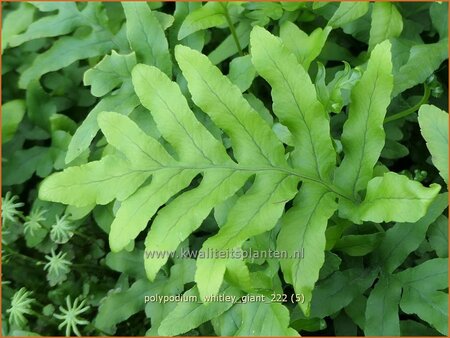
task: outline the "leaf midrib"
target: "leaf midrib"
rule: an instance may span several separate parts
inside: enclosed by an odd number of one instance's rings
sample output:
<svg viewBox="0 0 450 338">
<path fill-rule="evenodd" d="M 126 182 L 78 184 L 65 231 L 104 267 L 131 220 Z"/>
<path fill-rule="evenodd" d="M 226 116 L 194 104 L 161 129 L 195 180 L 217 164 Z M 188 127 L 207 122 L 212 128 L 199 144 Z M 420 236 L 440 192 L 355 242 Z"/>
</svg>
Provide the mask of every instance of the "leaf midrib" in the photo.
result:
<svg viewBox="0 0 450 338">
<path fill-rule="evenodd" d="M 305 112 L 301 109 L 296 96 L 295 97 L 294 91 L 285 76 L 281 69 L 276 62 L 267 51 L 268 50 L 264 49 L 267 57 L 271 60 L 275 67 L 282 76 L 289 89 L 289 93 L 290 93 L 297 108 L 301 119 L 307 130 L 307 134 L 309 139 L 309 143 L 313 152 L 314 159 L 315 161 L 315 165 L 319 178 L 322 179 L 321 170 L 320 166 L 318 162 L 318 158 L 316 150 L 316 146 L 312 139 L 311 130 L 310 125 L 306 121 Z"/>
<path fill-rule="evenodd" d="M 196 141 L 188 131 L 186 130 L 186 126 L 182 123 L 179 120 L 177 115 L 169 105 L 165 99 L 161 96 L 157 88 L 156 88 L 151 84 L 153 84 L 140 70 L 139 72 L 140 77 L 147 83 L 148 87 L 149 86 L 154 90 L 153 92 L 157 95 L 159 100 L 165 105 L 167 110 L 171 113 L 172 117 L 176 120 L 177 124 L 184 130 L 185 134 L 191 142 L 192 145 L 198 150 L 199 154 L 209 162 L 212 163 L 214 162 L 205 153 L 202 148 L 202 147 L 198 145 Z M 151 111 L 150 106 L 148 109 Z M 143 106 L 147 108 L 147 106 L 145 105 Z"/>
<path fill-rule="evenodd" d="M 144 169 L 134 169 L 122 174 L 96 180 L 86 181 L 80 184 L 60 185 L 54 188 L 71 187 L 77 185 L 94 184 L 107 181 L 111 179 L 116 179 L 134 173 L 147 173 L 151 174 L 158 171 L 165 170 L 194 170 L 200 172 L 206 170 L 224 170 L 247 171 L 257 174 L 261 172 L 267 172 L 272 171 L 284 173 L 284 174 L 298 177 L 302 180 L 307 181 L 314 182 L 322 185 L 331 192 L 333 192 L 341 197 L 351 201 L 354 201 L 352 197 L 347 195 L 337 187 L 321 180 L 320 179 L 304 175 L 296 170 L 285 167 L 272 166 L 260 167 L 250 167 L 237 164 L 233 166 L 219 165 L 210 165 L 212 166 L 204 165 L 196 166 L 170 165 L 162 167 L 151 167 Z"/>
<path fill-rule="evenodd" d="M 256 142 L 253 136 L 248 129 L 245 123 L 244 124 L 241 120 L 228 105 L 213 89 L 198 70 L 196 66 L 191 63 L 188 59 L 185 59 L 186 62 L 189 63 L 192 68 L 197 74 L 202 81 L 208 88 L 212 95 L 214 95 L 219 102 L 224 106 L 229 113 L 229 115 L 233 117 L 237 123 L 241 126 L 249 137 L 252 142 L 256 147 L 259 151 L 262 156 L 266 159 L 269 164 L 273 165 L 272 159 L 267 156 L 264 150 L 263 150 L 258 142 Z M 243 100 L 248 104 L 253 111 L 253 109 L 248 103 L 245 99 Z"/>
<path fill-rule="evenodd" d="M 310 214 L 306 222 L 305 221 L 305 226 L 303 230 L 301 243 L 299 247 L 300 248 L 304 248 L 305 246 L 305 240 L 306 234 L 311 228 L 311 221 L 312 219 L 315 215 L 317 208 L 321 205 L 322 201 L 330 191 L 326 191 L 321 195 Z M 295 271 L 295 275 L 293 272 L 292 277 L 292 279 L 297 285 L 299 277 L 299 272 L 300 268 L 302 265 L 303 260 L 301 260 L 296 264 Z"/>
<path fill-rule="evenodd" d="M 378 87 L 377 84 L 379 80 L 379 68 L 376 69 L 376 76 L 375 81 L 371 81 L 373 85 L 367 106 L 367 112 L 365 120 L 363 138 L 363 143 L 361 149 L 359 158 L 359 162 L 357 166 L 357 171 L 352 186 L 351 190 L 354 197 L 357 197 L 358 195 L 357 185 L 360 180 L 360 175 L 364 160 L 366 156 L 365 152 L 368 139 L 367 141 L 368 127 L 369 121 L 373 107 L 373 99 L 374 93 Z M 359 90 L 360 87 L 364 88 L 365 83 L 360 82 L 357 88 Z"/>
</svg>

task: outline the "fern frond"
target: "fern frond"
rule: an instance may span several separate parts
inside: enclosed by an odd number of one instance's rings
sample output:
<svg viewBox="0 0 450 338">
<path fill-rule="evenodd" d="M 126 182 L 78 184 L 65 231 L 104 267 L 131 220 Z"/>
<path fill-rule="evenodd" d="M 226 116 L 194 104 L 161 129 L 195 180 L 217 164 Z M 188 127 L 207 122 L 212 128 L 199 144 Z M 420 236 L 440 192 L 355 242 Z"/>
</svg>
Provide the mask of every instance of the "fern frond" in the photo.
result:
<svg viewBox="0 0 450 338">
<path fill-rule="evenodd" d="M 289 258 L 280 263 L 287 282 L 293 284 L 295 291 L 305 295 L 304 313 L 308 315 L 313 289 L 324 261 L 325 233 L 329 218 L 338 210 L 356 222 L 369 221 L 413 221 L 422 217 L 439 190 L 438 186 L 427 188 L 398 175 L 388 173 L 383 177 L 373 177 L 373 168 L 379 157 L 384 140 L 382 124 L 392 89 L 390 42 L 383 42 L 375 47 L 360 82 L 353 89 L 349 117 L 342 137 L 345 157 L 340 167 L 336 167 L 336 153 L 330 133 L 329 119 L 307 72 L 281 40 L 260 27 L 255 27 L 251 35 L 251 59 L 256 71 L 271 85 L 274 114 L 292 135 L 294 150 L 288 152 L 261 114 L 250 105 L 241 92 L 206 56 L 195 50 L 179 45 L 175 47 L 175 58 L 185 79 L 194 104 L 208 116 L 209 121 L 231 140 L 231 147 L 227 150 L 217 133 L 213 135 L 194 113 L 179 86 L 168 77 L 168 70 L 138 63 L 131 73 L 134 90 L 142 105 L 150 111 L 162 139 L 147 135 L 129 116 L 109 111 L 99 113 L 97 122 L 110 147 L 102 159 L 77 167 L 71 167 L 46 179 L 40 189 L 40 198 L 81 207 L 109 203 L 115 199 L 120 202 L 109 236 L 110 248 L 115 252 L 125 249 L 146 227 L 150 219 L 154 218 L 145 241 L 146 252 L 162 252 L 145 259 L 145 271 L 151 281 L 170 257 L 165 252 L 174 252 L 203 222 L 214 208 L 219 207 L 231 197 L 235 199 L 217 233 L 204 242 L 198 259 L 195 280 L 201 298 L 219 293 L 227 269 L 230 279 L 248 281 L 252 275 L 244 264 L 237 264 L 229 258 L 211 257 L 208 252 L 228 251 L 239 248 L 250 239 L 274 229 L 279 220 L 281 225 L 277 243 L 278 249 L 290 253 L 305 249 L 305 259 Z M 401 207 L 384 210 L 388 200 L 393 200 Z M 296 196 L 293 206 L 284 214 L 286 204 Z M 416 212 L 408 214 L 407 209 L 412 205 Z M 361 203 L 363 189 L 368 192 Z M 369 98 L 363 91 L 371 89 Z M 391 186 L 398 183 L 398 189 L 394 191 Z"/>
</svg>

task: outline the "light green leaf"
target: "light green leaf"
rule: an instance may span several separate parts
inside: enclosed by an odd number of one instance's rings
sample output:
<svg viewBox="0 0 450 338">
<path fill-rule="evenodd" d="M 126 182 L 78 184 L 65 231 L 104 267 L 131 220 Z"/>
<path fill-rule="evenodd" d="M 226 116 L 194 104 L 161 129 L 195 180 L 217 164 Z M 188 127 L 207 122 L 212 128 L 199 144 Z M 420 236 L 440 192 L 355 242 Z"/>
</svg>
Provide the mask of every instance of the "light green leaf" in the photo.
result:
<svg viewBox="0 0 450 338">
<path fill-rule="evenodd" d="M 429 76 L 433 74 L 446 59 L 448 59 L 448 38 L 445 38 L 436 43 L 415 45 L 410 49 L 408 61 L 399 67 L 399 69 L 394 69 L 394 89 L 392 95 L 394 97 L 406 90 L 426 81 Z"/>
<path fill-rule="evenodd" d="M 272 128 L 277 136 L 279 136 L 276 132 L 273 127 L 274 123 L 274 119 L 273 116 L 262 101 L 258 98 L 252 94 L 248 93 L 243 95 L 245 96 L 244 97 L 249 103 L 261 116 Z M 284 140 L 279 139 L 282 141 Z"/>
<path fill-rule="evenodd" d="M 197 287 L 193 287 L 193 288 L 184 293 L 182 297 L 192 297 L 193 301 L 183 301 L 178 303 L 174 310 L 167 315 L 163 320 L 158 330 L 158 334 L 164 336 L 174 336 L 179 335 L 197 327 L 202 324 L 220 315 L 233 306 L 233 301 L 218 301 L 211 304 L 204 304 L 201 302 Z M 228 286 L 222 291 L 221 295 L 238 300 L 242 294 L 238 289 Z"/>
<path fill-rule="evenodd" d="M 178 198 L 160 212 L 158 217 L 154 222 L 146 240 L 146 250 L 154 252 L 175 250 L 179 244 L 193 231 L 198 227 L 214 206 L 222 202 L 234 194 L 245 182 L 250 174 L 233 169 L 232 161 L 226 154 L 223 145 L 210 134 L 195 118 L 176 84 L 172 82 L 157 69 L 145 66 L 137 66 L 133 71 L 133 81 L 137 92 L 143 104 L 152 111 L 156 123 L 164 138 L 170 142 L 177 152 L 181 160 L 193 167 L 202 170 L 212 169 L 205 173 L 202 182 L 199 187 L 188 192 Z M 145 261 L 146 270 L 148 278 L 154 278 L 157 272 L 166 261 L 168 257 L 155 257 Z M 161 180 L 159 189 L 166 188 L 167 184 Z M 179 166 L 178 172 L 188 168 Z M 214 170 L 216 165 L 220 170 Z M 149 82 L 151 78 L 156 82 Z M 169 228 L 167 224 L 173 224 Z M 221 73 L 221 77 L 225 78 Z"/>
<path fill-rule="evenodd" d="M 107 123 L 105 133 L 110 143 L 129 158 L 132 165 L 124 175 L 128 175 L 138 168 L 145 178 L 153 174 L 152 183 L 159 181 L 155 179 L 155 171 L 170 170 L 174 173 L 186 170 L 197 174 L 204 171 L 203 179 L 199 186 L 177 198 L 161 211 L 155 220 L 146 241 L 146 248 L 150 251 L 166 250 L 171 252 L 198 227 L 214 206 L 234 194 L 244 183 L 251 173 L 262 172 L 279 171 L 279 175 L 263 175 L 254 186 L 255 191 L 264 187 L 265 193 L 255 200 L 255 210 L 262 210 L 256 214 L 246 213 L 254 220 L 246 232 L 236 238 L 236 245 L 240 245 L 250 237 L 268 230 L 272 227 L 281 214 L 284 202 L 292 198 L 298 179 L 287 174 L 285 167 L 284 150 L 268 126 L 242 97 L 236 86 L 227 91 L 227 96 L 223 96 L 212 112 L 208 109 L 204 109 L 230 136 L 235 144 L 235 156 L 243 162 L 242 167 L 236 166 L 226 154 L 222 144 L 214 138 L 195 118 L 181 94 L 179 88 L 160 71 L 153 67 L 143 66 L 136 66 L 133 72 L 133 84 L 143 104 L 152 111 L 154 119 L 163 137 L 169 142 L 176 152 L 181 163 L 154 163 L 156 159 L 151 159 L 151 155 L 157 146 L 155 142 L 139 141 L 143 134 L 124 120 L 115 129 L 106 122 L 112 117 L 103 118 L 103 123 Z M 197 67 L 205 67 L 206 83 L 211 84 L 218 79 L 221 89 L 232 84 L 212 66 L 206 57 L 186 48 L 185 63 L 191 56 L 196 60 Z M 124 241 L 114 248 L 118 250 L 129 243 L 127 238 L 133 239 L 145 225 L 145 218 L 152 216 L 138 214 L 138 225 L 129 231 L 125 230 Z M 145 260 L 148 278 L 153 278 L 168 256 Z M 263 165 L 255 167 L 254 159 L 240 156 L 240 147 L 255 150 L 261 154 L 255 153 Z M 209 87 L 203 88 L 204 83 L 200 82 L 200 91 L 191 88 L 195 102 L 199 93 L 215 96 L 221 91 L 212 92 Z M 131 211 L 145 201 L 145 194 L 138 191 L 139 198 L 128 204 Z M 189 83 L 198 70 L 193 73 L 178 59 Z M 100 193 L 92 198 L 108 201 L 115 193 L 104 196 Z M 203 108 L 209 97 L 202 97 L 197 103 Z M 81 180 L 80 185 L 95 175 L 95 170 Z M 256 216 L 270 220 L 263 227 L 259 226 L 260 220 Z M 119 141 L 121 133 L 129 135 L 125 142 Z M 176 191 L 173 191 L 158 201 L 158 205 Z M 59 199 L 61 196 L 49 194 L 48 198 Z M 268 204 L 269 208 L 258 207 L 259 203 Z M 223 273 L 217 275 L 220 287 Z M 250 130 L 245 128 L 245 124 L 254 126 Z M 239 228 L 248 223 L 236 223 Z M 236 98 L 229 97 L 234 90 Z M 122 200 L 130 195 L 126 195 L 117 199 Z M 236 121 L 251 119 L 245 123 Z M 121 127 L 129 129 L 122 133 Z M 270 219 L 263 216 L 270 213 Z M 121 217 L 121 227 L 125 218 Z M 169 237 L 171 241 L 161 240 Z M 114 118 L 124 118 L 118 115 Z"/>
<path fill-rule="evenodd" d="M 284 259 L 280 262 L 284 277 L 287 282 L 293 285 L 296 293 L 304 295 L 305 299 L 304 303 L 299 304 L 306 316 L 308 317 L 313 288 L 319 277 L 319 272 L 324 262 L 324 253 L 326 241 L 325 232 L 327 226 L 328 220 L 333 214 L 337 207 L 335 200 L 336 195 L 321 186 L 305 183 L 301 188 L 294 205 L 283 217 L 281 223 L 281 229 L 277 241 L 277 250 L 282 251 L 286 251 L 291 259 Z M 302 252 L 303 249 L 305 253 L 305 258 L 295 257 L 296 253 Z"/>
<path fill-rule="evenodd" d="M 15 47 L 32 40 L 47 37 L 53 37 L 67 34 L 73 31 L 76 27 L 87 23 L 86 19 L 77 8 L 76 3 L 66 2 L 56 3 L 52 10 L 58 10 L 57 14 L 49 16 L 45 16 L 31 23 L 27 28 L 26 32 L 11 37 L 9 41 L 11 46 Z M 35 5 L 40 11 L 47 11 L 48 9 L 40 6 L 42 5 L 37 3 Z M 89 11 L 93 6 L 91 3 L 84 11 Z M 26 15 L 26 11 L 22 14 Z"/>
<path fill-rule="evenodd" d="M 175 167 L 175 161 L 156 140 L 148 136 L 130 119 L 120 114 L 103 112 L 98 116 L 99 124 L 109 143 L 127 156 L 131 163 L 145 171 L 154 170 L 151 183 L 144 187 L 128 198 L 122 203 L 111 226 L 109 237 L 111 251 L 116 252 L 121 250 L 145 228 L 148 221 L 158 209 L 162 205 L 173 195 L 188 185 L 196 173 L 191 171 L 181 170 Z M 167 170 L 158 172 L 158 170 L 165 166 Z M 133 219 L 131 225 L 129 219 Z"/>
<path fill-rule="evenodd" d="M 98 123 L 109 144 L 113 146 L 127 157 L 134 168 L 151 169 L 164 166 L 169 167 L 176 163 L 173 159 L 158 141 L 144 133 L 132 120 L 125 116 L 117 113 L 109 112 L 101 112 L 98 117 Z"/>
<path fill-rule="evenodd" d="M 333 80 L 326 85 L 325 80 L 327 75 L 325 68 L 319 61 L 317 75 L 315 80 L 315 84 L 319 101 L 323 104 L 326 111 L 329 112 L 340 113 L 344 107 L 350 103 L 350 93 L 354 86 L 359 80 L 361 76 L 361 72 L 358 68 L 352 69 L 348 63 L 344 61 L 344 69 L 335 73 Z"/>
<path fill-rule="evenodd" d="M 251 165 L 259 163 L 263 166 L 285 166 L 284 151 L 283 147 L 267 124 L 242 96 L 239 89 L 235 86 L 214 67 L 206 57 L 195 51 L 183 46 L 177 46 L 175 52 L 178 63 L 187 81 L 193 100 L 203 111 L 209 115 L 215 124 L 225 131 L 231 139 L 233 146 L 233 154 L 240 164 Z M 246 195 L 240 198 L 230 211 L 227 221 L 216 236 L 210 237 L 204 244 L 202 250 L 207 251 L 209 247 L 218 250 L 228 250 L 239 247 L 249 238 L 271 229 L 280 216 L 284 203 L 292 198 L 295 191 L 296 178 L 280 174 L 265 175 L 261 173 L 257 176 L 253 185 Z M 208 257 L 198 260 L 196 279 L 201 297 L 217 293 L 222 282 L 227 260 Z"/>
<path fill-rule="evenodd" d="M 282 304 L 276 303 L 271 303 L 267 298 L 267 302 L 250 302 L 242 304 L 237 304 L 220 316 L 212 321 L 216 334 L 220 336 L 298 336 L 298 333 L 293 329 L 289 327 L 289 311 Z"/>
<path fill-rule="evenodd" d="M 125 115 L 130 114 L 139 104 L 139 100 L 134 93 L 131 85 L 128 81 L 117 91 L 103 98 L 90 112 L 78 128 L 73 136 L 69 145 L 65 160 L 66 163 L 69 163 L 82 154 L 87 149 L 88 149 L 92 141 L 96 135 L 99 129 L 97 121 L 98 114 L 103 111 L 117 111 Z"/>
<path fill-rule="evenodd" d="M 442 290 L 448 288 L 448 259 L 434 259 L 425 262 L 418 266 L 401 272 L 396 275 L 403 282 L 403 294 L 400 306 L 403 311 L 409 314 L 415 313 L 423 320 L 427 322 L 443 334 L 447 336 L 448 330 L 447 324 L 448 314 L 448 294 L 437 290 Z"/>
<path fill-rule="evenodd" d="M 135 52 L 139 62 L 143 62 L 147 64 L 156 66 L 169 76 L 172 74 L 172 69 L 171 56 L 168 49 L 168 43 L 163 30 L 158 20 L 145 2 L 123 2 L 122 5 L 125 11 L 127 31 L 127 37 L 131 47 Z"/>
<path fill-rule="evenodd" d="M 249 293 L 253 292 L 255 288 L 252 281 L 252 276 L 254 279 L 255 275 L 251 275 L 248 267 L 245 261 L 240 259 L 232 259 L 227 262 L 227 269 L 225 275 L 225 279 L 227 283 Z"/>
<path fill-rule="evenodd" d="M 18 127 L 24 116 L 26 108 L 25 101 L 17 99 L 7 102 L 2 105 L 2 143 L 5 143 L 12 139 Z"/>
<path fill-rule="evenodd" d="M 180 160 L 191 163 L 199 163 L 211 165 L 213 163 L 226 163 L 230 164 L 231 160 L 227 154 L 224 147 L 221 142 L 214 138 L 210 133 L 195 117 L 188 105 L 177 84 L 173 82 L 163 73 L 157 68 L 144 65 L 137 65 L 133 70 L 132 74 L 135 91 L 143 105 L 152 112 L 152 115 L 162 136 L 174 147 Z"/>
<path fill-rule="evenodd" d="M 226 23 L 226 18 L 224 14 L 226 10 L 224 3 L 214 2 L 207 2 L 206 4 L 188 14 L 184 20 L 179 30 L 178 35 L 178 40 L 182 40 L 189 35 L 198 31 L 213 27 L 219 26 Z"/>
<path fill-rule="evenodd" d="M 178 295 L 184 291 L 184 284 L 190 283 L 193 281 L 195 270 L 195 260 L 191 259 L 185 259 L 175 264 L 171 269 L 171 276 L 168 282 L 164 284 L 159 292 L 159 295 L 172 296 Z M 151 318 L 151 328 L 146 333 L 146 335 L 153 336 L 157 336 L 159 327 L 164 319 L 172 312 L 179 303 L 175 302 L 167 302 L 155 301 L 153 302 L 148 302 L 145 307 L 145 312 L 147 317 Z"/>
<path fill-rule="evenodd" d="M 236 336 L 299 336 L 299 334 L 293 329 L 289 327 L 289 312 L 287 308 L 281 304 L 268 302 L 251 302 L 237 305 L 241 313 L 241 323 L 238 330 L 233 334 Z"/>
<path fill-rule="evenodd" d="M 328 26 L 323 29 L 319 28 L 315 29 L 309 36 L 293 23 L 289 21 L 285 21 L 280 28 L 280 37 L 287 48 L 296 56 L 299 63 L 303 66 L 305 70 L 308 70 L 311 63 L 313 61 L 319 56 L 332 28 Z"/>
<path fill-rule="evenodd" d="M 415 222 L 425 215 L 431 203 L 440 191 L 441 187 L 437 184 L 432 184 L 428 189 L 416 181 L 411 180 L 404 176 L 392 172 L 388 172 L 382 177 L 376 177 L 369 181 L 367 188 L 367 193 L 365 198 L 358 208 L 359 209 L 360 217 L 363 221 L 379 222 L 388 222 L 392 221 L 403 222 Z"/>
<path fill-rule="evenodd" d="M 292 146 L 294 146 L 294 142 L 293 137 L 291 133 L 287 127 L 277 122 L 273 124 L 272 129 L 273 131 L 281 141 L 285 144 Z"/>
<path fill-rule="evenodd" d="M 394 3 L 386 2 L 377 2 L 373 4 L 372 21 L 370 32 L 369 46 L 369 50 L 372 50 L 375 45 L 393 37 L 399 37 L 403 29 L 403 22 L 402 17 Z"/>
<path fill-rule="evenodd" d="M 252 25 L 265 26 L 270 23 L 271 19 L 275 20 L 279 20 L 283 15 L 283 9 L 281 3 L 275 2 L 245 2 L 244 6 L 246 10 L 245 16 L 252 20 Z"/>
<path fill-rule="evenodd" d="M 422 135 L 427 142 L 427 146 L 432 156 L 433 163 L 439 171 L 441 176 L 447 184 L 448 182 L 448 161 L 449 144 L 448 140 L 449 126 L 449 122 L 448 113 L 432 105 L 422 105 L 419 111 L 418 119 Z"/>
<path fill-rule="evenodd" d="M 400 324 L 398 310 L 402 288 L 401 287 L 401 283 L 394 277 L 387 276 L 380 279 L 375 286 L 368 297 L 365 314 L 365 322 L 364 333 L 368 336 L 400 336 Z"/>
<path fill-rule="evenodd" d="M 359 191 L 365 188 L 372 175 L 373 169 L 383 149 L 385 134 L 383 128 L 383 123 L 387 107 L 390 102 L 390 96 L 393 81 L 391 73 L 392 68 L 390 48 L 390 43 L 386 41 L 375 47 L 371 54 L 367 68 L 360 80 L 353 88 L 351 95 L 351 101 L 348 118 L 344 125 L 341 139 L 345 155 L 344 159 L 335 174 L 335 183 L 357 199 Z"/>
<path fill-rule="evenodd" d="M 188 82 L 188 86 L 195 104 L 211 117 L 214 123 L 226 132 L 231 139 L 233 145 L 234 155 L 241 164 L 254 164 L 255 161 L 269 165 L 285 165 L 284 149 L 268 125 L 243 97 L 239 89 L 212 64 L 207 57 L 192 49 L 180 45 L 175 48 L 176 58 L 183 73 Z M 248 154 L 252 154 L 251 158 Z"/>
<path fill-rule="evenodd" d="M 30 67 L 25 70 L 21 75 L 19 81 L 19 88 L 25 88 L 33 79 L 38 79 L 43 75 L 49 72 L 55 71 L 68 66 L 78 60 L 84 59 L 101 55 L 107 54 L 115 45 L 113 38 L 110 32 L 103 30 L 96 32 L 92 31 L 89 35 L 81 37 L 66 36 L 59 39 L 47 50 L 36 57 Z"/>
<path fill-rule="evenodd" d="M 325 233 L 326 237 L 326 250 L 331 250 L 339 239 L 341 238 L 344 231 L 347 226 L 348 228 L 349 222 L 347 221 L 340 220 L 338 224 L 328 226 Z"/>
<path fill-rule="evenodd" d="M 95 96 L 100 97 L 104 96 L 112 90 L 123 83 L 128 78 L 131 76 L 131 71 L 136 63 L 136 57 L 134 52 L 126 55 L 121 55 L 113 50 L 111 55 L 107 55 L 94 67 L 85 72 L 83 80 L 84 84 L 91 87 L 91 93 Z"/>
<path fill-rule="evenodd" d="M 282 214 L 284 208 L 284 204 L 294 196 L 298 180 L 293 177 L 286 176 L 282 174 L 272 174 L 270 175 L 260 174 L 256 177 L 252 186 L 245 195 L 239 198 L 228 214 L 227 222 L 223 225 L 217 234 L 209 238 L 203 245 L 201 252 L 205 252 L 205 258 L 201 258 L 197 260 L 197 267 L 196 280 L 200 293 L 202 297 L 217 294 L 223 279 L 227 263 L 227 259 L 219 258 L 215 256 L 208 255 L 208 252 L 215 251 L 227 253 L 236 248 L 240 248 L 243 243 L 249 238 L 263 233 L 273 228 L 275 224 Z"/>
<path fill-rule="evenodd" d="M 317 99 L 315 89 L 307 73 L 292 54 L 284 47 L 280 39 L 274 36 L 264 29 L 257 26 L 252 30 L 251 37 L 252 60 L 258 73 L 267 80 L 272 87 L 273 109 L 282 124 L 288 127 L 293 136 L 296 149 L 292 155 L 295 166 L 305 174 L 324 181 L 328 181 L 335 163 L 335 152 L 332 145 L 329 128 L 329 123 L 323 107 Z"/>
<path fill-rule="evenodd" d="M 173 24 L 175 19 L 174 16 L 171 15 L 163 12 L 155 11 L 153 13 L 159 22 L 164 31 L 171 27 L 172 27 Z"/>
<path fill-rule="evenodd" d="M 235 332 L 239 329 L 239 325 L 241 322 L 241 309 L 240 305 L 235 305 L 227 311 L 221 315 L 211 320 L 211 323 L 217 336 L 233 336 Z"/>
<path fill-rule="evenodd" d="M 122 203 L 111 226 L 111 230 L 109 236 L 110 247 L 113 252 L 117 252 L 123 249 L 133 240 L 137 237 L 140 232 L 146 228 L 148 222 L 158 209 L 162 205 L 167 202 L 170 197 L 189 185 L 195 175 L 192 171 L 168 170 L 165 172 L 154 176 L 149 184 L 140 189 Z M 149 265 L 155 266 L 152 259 Z M 178 239 L 175 243 L 179 244 Z M 132 223 L 129 222 L 132 218 Z"/>
<path fill-rule="evenodd" d="M 248 88 L 249 89 L 256 74 L 255 70 L 251 61 L 251 57 L 248 55 L 240 57 L 237 57 L 232 60 L 229 65 L 230 69 L 228 76 L 231 82 L 232 82 L 240 88 L 241 92 L 245 92 Z"/>
<path fill-rule="evenodd" d="M 425 238 L 426 232 L 430 224 L 434 222 L 442 213 L 448 205 L 448 196 L 446 193 L 438 195 L 438 196 L 429 207 L 425 216 L 415 223 L 398 223 L 386 231 L 385 236 L 377 249 L 374 253 L 375 262 L 383 267 L 386 272 L 391 273 L 406 260 L 409 254 L 418 248 Z M 413 210 L 412 207 L 409 212 Z"/>
<path fill-rule="evenodd" d="M 200 51 L 202 50 L 205 44 L 205 39 L 206 31 L 198 31 L 188 36 L 180 41 L 177 36 L 178 34 L 179 28 L 188 14 L 196 9 L 202 7 L 202 2 L 178 2 L 175 4 L 174 19 L 175 19 L 173 27 L 169 32 L 170 33 L 169 44 L 173 46 L 179 43 L 181 43 L 187 46 Z"/>
<path fill-rule="evenodd" d="M 130 163 L 117 156 L 107 156 L 101 160 L 88 163 L 84 165 L 72 167 L 48 177 L 43 181 L 39 191 L 39 198 L 43 200 L 47 200 L 81 207 L 96 204 L 107 204 L 115 199 L 123 200 L 130 196 L 150 176 L 149 172 L 139 168 L 133 169 Z M 66 193 L 69 188 L 71 193 Z"/>
<path fill-rule="evenodd" d="M 26 29 L 32 24 L 35 8 L 33 5 L 26 3 L 21 3 L 19 7 L 15 10 L 11 12 L 7 15 L 3 17 L 1 36 L 2 38 L 1 47 L 2 55 L 4 50 L 8 47 L 10 39 L 15 36 L 21 33 Z"/>
<path fill-rule="evenodd" d="M 183 194 L 159 212 L 158 216 L 153 223 L 145 241 L 146 251 L 157 252 L 169 252 L 175 250 L 181 242 L 200 226 L 202 221 L 206 218 L 214 206 L 222 202 L 234 194 L 237 190 L 243 186 L 248 176 L 247 174 L 229 170 L 223 172 L 219 171 L 211 171 L 204 174 L 203 179 L 199 187 Z M 162 265 L 167 261 L 168 257 L 157 257 L 145 260 L 145 266 L 148 278 L 152 279 L 156 274 Z"/>
<path fill-rule="evenodd" d="M 341 27 L 361 17 L 366 14 L 369 9 L 369 2 L 341 2 L 338 8 L 329 21 L 328 25 L 334 28 Z"/>
</svg>

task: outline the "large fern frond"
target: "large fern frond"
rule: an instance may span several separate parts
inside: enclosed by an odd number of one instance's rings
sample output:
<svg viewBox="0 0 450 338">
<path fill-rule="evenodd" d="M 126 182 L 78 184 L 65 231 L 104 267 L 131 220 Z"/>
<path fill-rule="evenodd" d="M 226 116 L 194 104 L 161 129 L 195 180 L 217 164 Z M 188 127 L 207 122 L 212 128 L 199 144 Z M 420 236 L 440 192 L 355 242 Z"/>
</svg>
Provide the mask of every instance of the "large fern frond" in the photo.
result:
<svg viewBox="0 0 450 338">
<path fill-rule="evenodd" d="M 126 249 L 153 219 L 145 241 L 146 252 L 172 252 L 195 231 L 213 210 L 234 197 L 221 228 L 203 243 L 202 252 L 206 254 L 198 260 L 195 280 L 201 297 L 219 293 L 226 272 L 249 281 L 254 273 L 245 264 L 237 264 L 232 258 L 208 257 L 207 253 L 241 248 L 248 240 L 272 230 L 280 220 L 281 227 L 277 242 L 278 248 L 291 254 L 304 248 L 305 258 L 290 258 L 280 261 L 286 282 L 293 284 L 296 292 L 305 296 L 303 311 L 308 314 L 313 289 L 324 261 L 325 233 L 329 218 L 338 210 L 340 215 L 356 221 L 414 221 L 423 216 L 428 206 L 439 191 L 438 185 L 427 188 L 393 172 L 375 178 L 373 172 L 384 143 L 383 121 L 393 84 L 389 41 L 376 45 L 360 82 L 353 90 L 348 119 L 342 137 L 345 156 L 341 165 L 337 167 L 329 119 L 307 72 L 281 40 L 262 28 L 255 27 L 251 35 L 251 59 L 256 70 L 272 87 L 273 112 L 281 123 L 288 128 L 293 137 L 293 151 L 288 151 L 259 112 L 252 107 L 238 89 L 205 55 L 182 45 L 175 47 L 175 57 L 194 103 L 208 118 L 199 118 L 202 113 L 189 102 L 176 82 L 172 82 L 165 72 L 153 66 L 137 64 L 131 73 L 134 90 L 142 105 L 149 110 L 162 138 L 157 139 L 147 134 L 130 118 L 117 112 L 101 112 L 98 117 L 98 124 L 109 145 L 100 159 L 81 166 L 69 168 L 46 179 L 40 189 L 40 198 L 80 207 L 91 207 L 116 200 L 120 203 L 109 233 L 110 248 L 115 252 Z M 145 258 L 145 271 L 152 281 L 170 256 L 162 254 Z M 221 130 L 223 135 L 211 132 L 210 123 Z M 295 198 L 293 206 L 285 213 L 286 203 Z M 231 140 L 231 147 L 226 149 L 223 139 Z M 394 200 L 398 208 L 384 208 Z"/>
</svg>

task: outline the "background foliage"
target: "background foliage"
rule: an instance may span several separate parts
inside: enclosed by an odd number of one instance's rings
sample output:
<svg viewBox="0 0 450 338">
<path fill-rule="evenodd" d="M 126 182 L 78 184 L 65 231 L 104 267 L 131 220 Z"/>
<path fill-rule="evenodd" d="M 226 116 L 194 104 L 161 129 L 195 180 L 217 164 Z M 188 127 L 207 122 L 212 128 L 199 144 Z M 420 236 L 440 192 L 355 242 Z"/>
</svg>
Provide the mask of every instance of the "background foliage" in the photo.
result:
<svg viewBox="0 0 450 338">
<path fill-rule="evenodd" d="M 447 2 L 438 3 L 280 3 L 276 2 L 186 3 L 34 2 L 30 3 L 3 3 L 2 50 L 2 298 L 3 335 L 12 335 L 344 335 L 447 335 L 448 179 L 448 33 Z M 305 244 L 305 260 L 234 260 L 223 263 L 190 259 L 144 259 L 144 249 L 176 250 L 225 247 L 229 241 L 248 250 L 297 249 L 301 240 Z M 197 304 L 144 302 L 144 295 L 202 295 L 218 292 L 239 297 L 248 294 L 304 294 L 304 304 L 267 302 Z M 145 170 L 158 167 L 186 166 L 170 186 L 172 172 L 151 177 Z M 131 169 L 145 173 L 93 186 L 82 182 L 128 173 Z M 237 173 L 229 177 L 223 172 L 196 168 L 206 158 L 214 167 L 231 166 Z M 156 196 L 142 213 L 130 217 L 130 209 L 147 196 Z M 268 166 L 294 171 L 295 175 L 259 173 Z M 166 225 L 176 218 L 184 221 L 170 232 Z M 253 210 L 262 210 L 256 219 L 251 217 Z M 267 204 L 259 202 L 270 194 Z"/>
</svg>

